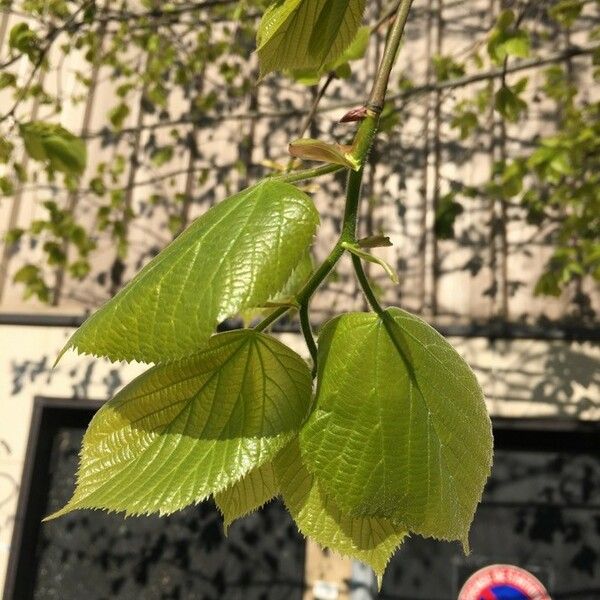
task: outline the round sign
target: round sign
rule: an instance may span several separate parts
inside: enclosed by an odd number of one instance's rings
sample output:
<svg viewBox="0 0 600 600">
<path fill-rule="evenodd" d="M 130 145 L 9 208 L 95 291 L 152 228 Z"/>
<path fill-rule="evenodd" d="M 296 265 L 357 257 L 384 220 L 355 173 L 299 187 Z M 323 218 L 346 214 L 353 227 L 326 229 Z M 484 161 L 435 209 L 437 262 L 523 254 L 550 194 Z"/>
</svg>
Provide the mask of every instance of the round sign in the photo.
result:
<svg viewBox="0 0 600 600">
<path fill-rule="evenodd" d="M 458 600 L 551 600 L 548 593 L 540 581 L 530 573 L 518 567 L 510 565 L 492 565 L 479 570 L 468 579 L 459 593 Z"/>
</svg>

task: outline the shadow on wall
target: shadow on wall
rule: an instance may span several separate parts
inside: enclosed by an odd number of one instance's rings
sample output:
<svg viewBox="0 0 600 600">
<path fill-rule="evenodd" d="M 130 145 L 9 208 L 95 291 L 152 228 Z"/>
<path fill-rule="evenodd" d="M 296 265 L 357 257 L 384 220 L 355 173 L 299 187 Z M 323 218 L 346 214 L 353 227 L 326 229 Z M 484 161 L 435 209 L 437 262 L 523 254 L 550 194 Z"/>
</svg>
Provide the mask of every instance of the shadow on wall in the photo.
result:
<svg viewBox="0 0 600 600">
<path fill-rule="evenodd" d="M 600 409 L 600 353 L 595 345 L 584 343 L 571 343 L 559 341 L 546 342 L 529 340 L 498 340 L 489 342 L 484 352 L 473 353 L 474 358 L 470 358 L 468 350 L 469 341 L 465 342 L 466 356 L 482 383 L 487 397 L 492 403 L 492 411 L 513 416 L 533 416 L 537 414 L 550 414 L 572 418 L 593 418 Z"/>
<path fill-rule="evenodd" d="M 60 367 L 52 368 L 54 359 L 46 355 L 37 360 L 11 361 L 12 384 L 11 395 L 17 395 L 23 392 L 28 384 L 36 384 L 43 383 L 49 385 L 57 378 L 63 379 L 66 374 L 71 390 L 71 396 L 84 399 L 101 396 L 108 398 L 112 397 L 117 389 L 124 384 L 119 368 L 111 368 L 105 375 L 100 375 L 100 379 L 96 381 L 96 373 L 99 369 L 99 363 L 95 361 L 65 371 L 61 371 Z M 103 393 L 100 394 L 97 387 L 100 383 Z M 94 393 L 89 392 L 92 385 L 94 386 Z M 66 395 L 63 390 L 62 396 Z"/>
<path fill-rule="evenodd" d="M 515 340 L 490 340 L 481 347 L 482 338 L 462 339 L 457 345 L 475 371 L 490 401 L 513 404 L 510 416 L 519 416 L 522 410 L 516 403 L 527 403 L 527 417 L 539 410 L 546 414 L 550 410 L 554 415 L 585 418 L 591 411 L 600 410 L 600 350 L 592 344 L 557 341 Z M 85 399 L 104 397 L 109 398 L 125 383 L 131 379 L 128 373 L 125 377 L 122 367 L 111 366 L 107 369 L 104 363 L 94 360 L 84 360 L 76 367 L 52 369 L 53 358 L 47 355 L 35 360 L 11 361 L 11 397 L 26 392 L 29 385 L 35 386 L 39 391 L 39 385 L 55 387 L 60 380 L 61 390 L 57 390 L 59 395 L 66 396 L 65 380 L 70 387 L 70 396 Z"/>
</svg>

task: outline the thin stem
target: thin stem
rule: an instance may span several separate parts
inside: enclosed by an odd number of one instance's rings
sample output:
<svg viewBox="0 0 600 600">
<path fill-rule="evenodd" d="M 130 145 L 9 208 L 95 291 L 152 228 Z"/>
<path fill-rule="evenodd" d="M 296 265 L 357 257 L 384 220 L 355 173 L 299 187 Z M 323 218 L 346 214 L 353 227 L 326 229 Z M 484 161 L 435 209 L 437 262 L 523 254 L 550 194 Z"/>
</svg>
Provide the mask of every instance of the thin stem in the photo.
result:
<svg viewBox="0 0 600 600">
<path fill-rule="evenodd" d="M 316 377 L 318 349 L 313 336 L 309 316 L 309 305 L 308 302 L 300 306 L 300 320 L 302 332 L 307 346 L 313 362 L 312 375 L 314 379 Z"/>
<path fill-rule="evenodd" d="M 309 302 L 311 297 L 335 266 L 345 251 L 345 250 L 338 242 L 326 259 L 322 263 L 302 289 L 296 296 L 296 301 L 301 307 Z"/>
<path fill-rule="evenodd" d="M 378 127 L 379 117 L 383 105 L 391 71 L 395 61 L 403 32 L 413 0 L 402 0 L 390 32 L 369 100 L 367 117 L 363 120 L 356 134 L 353 146 L 353 155 L 361 165 L 359 171 L 349 171 L 346 193 L 346 202 L 341 233 L 337 243 L 325 260 L 313 274 L 296 297 L 296 301 L 300 308 L 300 316 L 303 333 L 314 363 L 313 376 L 317 365 L 317 348 L 313 338 L 309 320 L 309 304 L 312 296 L 345 252 L 344 243 L 356 243 L 356 237 L 363 172 L 363 168 Z M 360 284 L 370 304 L 378 314 L 386 316 L 370 286 L 359 258 L 353 256 L 352 260 Z M 342 167 L 335 165 L 326 165 L 318 168 L 274 177 L 280 181 L 292 182 L 307 179 L 339 170 Z M 255 328 L 261 332 L 288 311 L 288 307 L 281 307 L 272 313 Z"/>
<path fill-rule="evenodd" d="M 291 183 L 315 178 L 342 170 L 346 167 L 341 165 L 331 164 L 327 164 L 322 166 L 298 171 L 279 175 L 272 176 L 271 179 L 284 182 Z"/>
<path fill-rule="evenodd" d="M 350 171 L 347 183 L 346 202 L 340 239 L 340 242 L 347 242 L 352 243 L 356 241 L 356 232 L 358 220 L 358 212 L 363 173 L 363 167 L 358 171 Z"/>
<path fill-rule="evenodd" d="M 345 251 L 343 242 L 349 240 L 354 241 L 358 215 L 357 211 L 362 175 L 362 169 L 358 172 L 350 172 L 347 188 L 347 197 L 343 228 L 339 240 L 328 256 L 314 273 L 296 297 L 296 301 L 299 306 L 300 318 L 302 331 L 313 362 L 313 368 L 312 373 L 314 379 L 316 375 L 317 363 L 317 347 L 312 334 L 309 316 L 309 306 L 311 297 L 335 266 Z M 288 310 L 280 308 L 272 313 L 255 328 L 260 332 L 283 315 Z"/>
<path fill-rule="evenodd" d="M 292 307 L 281 306 L 275 310 L 253 328 L 257 331 L 263 331 L 280 318 L 288 312 Z"/>
<path fill-rule="evenodd" d="M 395 63 L 400 43 L 408 17 L 413 0 L 403 0 L 398 10 L 394 23 L 390 32 L 382 60 L 378 70 L 369 100 L 368 107 L 379 113 L 383 108 L 391 71 Z"/>
<path fill-rule="evenodd" d="M 363 292 L 369 304 L 375 313 L 381 316 L 384 314 L 384 310 L 377 299 L 370 285 L 367 277 L 362 265 L 361 259 L 357 255 L 352 255 L 352 261 L 356 276 Z"/>
<path fill-rule="evenodd" d="M 302 311 L 303 306 L 307 305 L 311 297 L 344 253 L 344 248 L 338 243 L 327 257 L 296 296 L 296 301 Z M 258 331 L 263 331 L 294 307 L 283 306 L 276 309 L 254 328 Z"/>
</svg>

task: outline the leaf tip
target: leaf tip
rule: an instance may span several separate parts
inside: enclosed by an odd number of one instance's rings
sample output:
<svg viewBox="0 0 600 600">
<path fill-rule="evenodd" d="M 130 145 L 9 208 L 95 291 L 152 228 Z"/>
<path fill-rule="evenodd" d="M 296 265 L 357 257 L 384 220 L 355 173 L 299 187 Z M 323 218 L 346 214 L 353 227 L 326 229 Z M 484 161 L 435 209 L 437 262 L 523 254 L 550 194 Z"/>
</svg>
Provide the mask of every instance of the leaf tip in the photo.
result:
<svg viewBox="0 0 600 600">
<path fill-rule="evenodd" d="M 66 353 L 72 346 L 71 340 L 70 338 L 67 342 L 59 352 L 52 366 L 52 369 L 55 369 L 59 363 L 62 358 Z"/>
<path fill-rule="evenodd" d="M 470 545 L 468 537 L 468 533 L 460 542 L 462 546 L 465 556 L 469 556 L 471 552 Z"/>
<path fill-rule="evenodd" d="M 69 502 L 64 507 L 48 515 L 42 519 L 41 523 L 46 523 L 57 519 L 73 511 L 74 509 Z"/>
</svg>

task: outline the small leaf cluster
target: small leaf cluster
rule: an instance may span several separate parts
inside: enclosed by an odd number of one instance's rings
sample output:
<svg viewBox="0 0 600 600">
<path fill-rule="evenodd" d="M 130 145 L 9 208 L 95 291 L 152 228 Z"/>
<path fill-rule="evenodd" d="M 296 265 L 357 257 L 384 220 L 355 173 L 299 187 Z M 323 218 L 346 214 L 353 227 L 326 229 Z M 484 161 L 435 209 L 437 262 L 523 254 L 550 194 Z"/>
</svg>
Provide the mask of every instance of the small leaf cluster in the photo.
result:
<svg viewBox="0 0 600 600">
<path fill-rule="evenodd" d="M 468 551 L 468 531 L 492 463 L 492 434 L 481 388 L 468 365 L 441 335 L 421 319 L 397 308 L 382 309 L 362 270 L 362 260 L 379 263 L 394 277 L 393 269 L 367 250 L 392 243 L 385 235 L 356 239 L 362 170 L 378 123 L 378 114 L 369 112 L 358 127 L 354 143 L 346 152 L 312 141 L 294 146 L 304 148 L 304 158 L 326 162 L 325 167 L 270 177 L 223 200 L 197 219 L 76 331 L 64 348 L 113 360 L 136 361 L 153 365 L 99 409 L 84 436 L 76 490 L 69 503 L 50 518 L 83 508 L 100 508 L 129 514 L 170 513 L 212 496 L 223 513 L 226 526 L 279 495 L 302 533 L 337 552 L 369 563 L 381 578 L 391 554 L 410 533 L 447 540 L 459 540 Z M 264 16 L 259 35 L 260 72 L 318 66 L 337 59 L 351 42 L 362 17 L 362 2 L 334 3 L 287 0 L 274 5 Z M 292 182 L 343 169 L 348 176 L 344 227 L 328 258 L 314 268 L 308 256 L 320 219 L 311 197 Z M 372 312 L 342 314 L 325 324 L 315 344 L 309 322 L 310 299 L 345 252 L 351 256 L 357 278 L 371 304 Z M 267 332 L 272 322 L 297 309 L 313 365 Z M 267 317 L 254 327 L 215 334 L 218 324 L 228 317 L 268 310 Z M 289 39 L 307 50 L 296 57 L 283 51 L 291 46 Z"/>
</svg>

